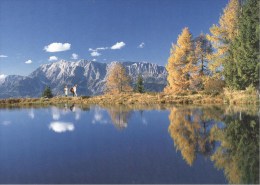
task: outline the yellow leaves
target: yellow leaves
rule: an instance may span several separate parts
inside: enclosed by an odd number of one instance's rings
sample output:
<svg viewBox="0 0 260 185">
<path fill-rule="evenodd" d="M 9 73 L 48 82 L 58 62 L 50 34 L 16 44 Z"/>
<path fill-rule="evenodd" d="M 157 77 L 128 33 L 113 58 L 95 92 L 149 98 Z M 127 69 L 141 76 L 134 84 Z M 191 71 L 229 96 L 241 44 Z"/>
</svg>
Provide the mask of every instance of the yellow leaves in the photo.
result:
<svg viewBox="0 0 260 185">
<path fill-rule="evenodd" d="M 192 45 L 191 40 L 192 36 L 188 28 L 186 26 L 183 30 L 181 35 L 179 35 L 177 42 L 177 46 L 183 50 L 183 51 L 187 51 L 191 50 Z"/>
<path fill-rule="evenodd" d="M 191 70 L 191 65 L 193 61 L 192 40 L 192 36 L 187 27 L 186 27 L 178 37 L 177 44 L 173 44 L 171 49 L 170 51 L 170 55 L 166 69 L 168 73 L 167 82 L 168 80 L 169 87 L 165 87 L 165 92 L 170 93 L 176 93 L 187 90 L 189 86 L 189 79 L 188 77 Z"/>
<path fill-rule="evenodd" d="M 110 69 L 106 82 L 106 90 L 111 93 L 116 93 L 127 92 L 132 91 L 132 89 L 130 85 L 130 78 L 126 73 L 125 68 L 119 63 L 117 63 L 112 66 L 112 69 Z"/>
<path fill-rule="evenodd" d="M 230 44 L 238 34 L 238 23 L 239 11 L 240 7 L 239 0 L 230 0 L 223 12 L 223 14 L 220 18 L 219 23 L 219 25 L 212 24 L 214 25 L 210 28 L 211 35 L 207 35 L 207 39 L 211 41 L 212 44 L 215 49 L 215 51 L 210 58 L 216 64 L 214 65 L 215 69 L 214 68 L 213 72 L 225 62 L 226 62 L 225 57 L 226 54 L 228 50 Z"/>
<path fill-rule="evenodd" d="M 233 40 L 236 35 L 237 35 L 238 31 L 238 18 L 239 10 L 240 6 L 238 0 L 230 0 L 229 4 L 227 6 L 224 10 L 224 12 L 221 18 L 220 19 L 219 23 L 221 28 L 225 31 L 227 35 L 227 39 L 229 40 Z"/>
</svg>

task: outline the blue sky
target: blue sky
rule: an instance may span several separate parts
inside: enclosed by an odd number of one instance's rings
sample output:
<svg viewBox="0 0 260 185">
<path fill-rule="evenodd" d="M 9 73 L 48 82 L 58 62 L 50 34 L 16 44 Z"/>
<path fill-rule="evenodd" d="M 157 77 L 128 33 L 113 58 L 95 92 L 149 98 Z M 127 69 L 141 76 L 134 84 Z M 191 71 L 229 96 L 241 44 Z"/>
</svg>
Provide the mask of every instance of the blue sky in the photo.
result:
<svg viewBox="0 0 260 185">
<path fill-rule="evenodd" d="M 184 27 L 189 27 L 194 37 L 202 33 L 209 33 L 209 29 L 212 25 L 217 23 L 224 7 L 225 7 L 229 0 L 0 0 L 0 76 L 14 74 L 27 75 L 42 64 L 48 63 L 62 59 L 73 61 L 81 59 L 94 60 L 101 62 L 108 62 L 116 60 L 123 61 L 146 61 L 156 63 L 164 66 L 167 62 L 169 55 L 171 44 L 174 43 Z"/>
</svg>

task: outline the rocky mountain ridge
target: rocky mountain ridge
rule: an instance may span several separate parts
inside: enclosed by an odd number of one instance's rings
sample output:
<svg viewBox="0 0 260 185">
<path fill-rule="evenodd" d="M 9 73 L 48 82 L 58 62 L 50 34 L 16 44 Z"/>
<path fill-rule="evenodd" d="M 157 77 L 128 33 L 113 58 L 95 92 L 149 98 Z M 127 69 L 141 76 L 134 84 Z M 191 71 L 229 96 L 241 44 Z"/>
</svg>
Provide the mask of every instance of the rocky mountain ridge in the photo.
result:
<svg viewBox="0 0 260 185">
<path fill-rule="evenodd" d="M 64 86 L 67 85 L 71 88 L 74 84 L 78 84 L 77 95 L 95 95 L 102 94 L 105 88 L 105 85 L 108 69 L 119 61 L 115 61 L 110 63 L 103 63 L 84 60 L 81 60 L 73 62 L 62 60 L 60 61 L 42 65 L 34 71 L 28 76 L 11 75 L 4 77 L 6 78 L 0 82 L 0 98 L 21 97 L 40 97 L 46 86 L 50 86 L 54 95 L 62 95 Z M 134 85 L 139 74 L 143 76 L 145 88 L 149 91 L 161 91 L 165 86 L 167 73 L 165 67 L 146 62 L 121 62 L 132 79 L 132 85 Z"/>
</svg>

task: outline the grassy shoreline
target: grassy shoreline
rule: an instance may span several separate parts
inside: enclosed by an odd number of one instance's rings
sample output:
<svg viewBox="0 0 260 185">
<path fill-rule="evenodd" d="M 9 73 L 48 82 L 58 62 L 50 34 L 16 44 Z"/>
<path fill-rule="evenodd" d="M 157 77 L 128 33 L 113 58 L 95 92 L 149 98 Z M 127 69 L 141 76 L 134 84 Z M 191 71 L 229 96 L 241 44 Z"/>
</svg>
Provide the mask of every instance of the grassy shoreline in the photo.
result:
<svg viewBox="0 0 260 185">
<path fill-rule="evenodd" d="M 27 105 L 27 106 L 34 105 L 54 105 L 66 103 L 75 104 L 91 105 L 95 104 L 100 105 L 145 105 L 168 104 L 194 104 L 196 105 L 213 104 L 223 105 L 221 104 L 234 105 L 239 105 L 243 104 L 250 105 L 259 105 L 259 97 L 257 93 L 239 92 L 226 92 L 216 96 L 203 94 L 174 95 L 167 94 L 163 93 L 146 93 L 142 94 L 138 93 L 130 93 L 112 94 L 108 94 L 90 97 L 85 96 L 79 97 L 63 97 L 59 96 L 51 98 L 18 98 L 0 99 L 0 107 L 10 106 L 14 106 Z"/>
</svg>

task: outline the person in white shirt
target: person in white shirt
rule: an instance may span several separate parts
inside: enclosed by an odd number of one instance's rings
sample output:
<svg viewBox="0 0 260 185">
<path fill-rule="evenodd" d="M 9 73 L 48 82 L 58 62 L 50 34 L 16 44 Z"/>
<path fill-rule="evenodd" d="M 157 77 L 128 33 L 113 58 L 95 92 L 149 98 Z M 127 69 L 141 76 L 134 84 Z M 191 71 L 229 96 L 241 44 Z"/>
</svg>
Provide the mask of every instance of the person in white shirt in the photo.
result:
<svg viewBox="0 0 260 185">
<path fill-rule="evenodd" d="M 77 90 L 77 84 L 75 84 L 73 88 L 73 93 L 74 91 L 73 97 L 75 95 L 77 98 L 76 88 Z"/>
<path fill-rule="evenodd" d="M 66 84 L 65 86 L 64 91 L 66 98 L 68 95 L 68 88 Z"/>
</svg>

